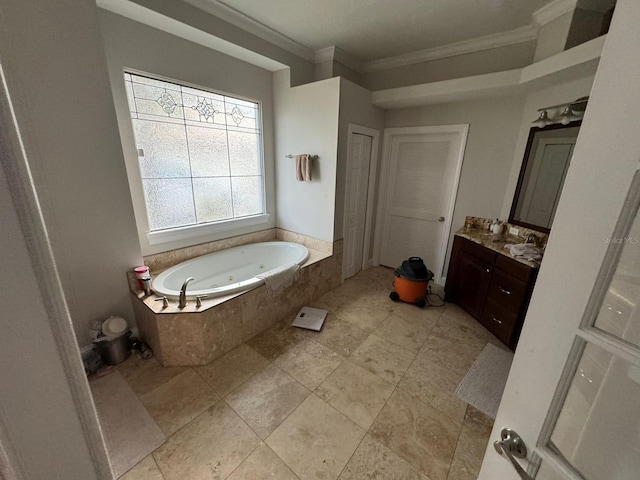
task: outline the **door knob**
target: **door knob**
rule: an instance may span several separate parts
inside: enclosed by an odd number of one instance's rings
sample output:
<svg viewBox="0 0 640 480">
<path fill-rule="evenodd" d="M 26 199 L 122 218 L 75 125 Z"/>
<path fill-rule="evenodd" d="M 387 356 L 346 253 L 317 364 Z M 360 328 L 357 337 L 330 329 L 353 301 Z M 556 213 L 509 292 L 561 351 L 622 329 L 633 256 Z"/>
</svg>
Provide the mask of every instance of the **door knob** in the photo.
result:
<svg viewBox="0 0 640 480">
<path fill-rule="evenodd" d="M 445 221 L 445 217 L 441 216 L 438 218 L 438 222 L 443 222 Z"/>
<path fill-rule="evenodd" d="M 504 454 L 514 467 L 521 479 L 526 480 L 534 480 L 530 475 L 529 476 L 515 458 L 525 458 L 527 454 L 527 449 L 525 444 L 521 437 L 513 430 L 505 428 L 501 433 L 501 440 L 494 442 L 494 447 L 500 455 Z"/>
</svg>

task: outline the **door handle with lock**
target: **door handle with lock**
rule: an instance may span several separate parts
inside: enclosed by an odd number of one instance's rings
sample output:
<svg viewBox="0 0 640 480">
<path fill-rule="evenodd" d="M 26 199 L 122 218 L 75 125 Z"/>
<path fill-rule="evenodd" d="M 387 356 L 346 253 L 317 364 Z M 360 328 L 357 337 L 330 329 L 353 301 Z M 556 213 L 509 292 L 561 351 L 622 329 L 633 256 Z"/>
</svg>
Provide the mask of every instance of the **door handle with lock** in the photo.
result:
<svg viewBox="0 0 640 480">
<path fill-rule="evenodd" d="M 513 430 L 506 428 L 501 431 L 501 440 L 494 442 L 494 447 L 500 455 L 504 454 L 516 470 L 522 480 L 534 480 L 530 475 L 529 476 L 515 458 L 526 458 L 527 453 L 527 449 L 525 444 L 521 437 Z"/>
</svg>

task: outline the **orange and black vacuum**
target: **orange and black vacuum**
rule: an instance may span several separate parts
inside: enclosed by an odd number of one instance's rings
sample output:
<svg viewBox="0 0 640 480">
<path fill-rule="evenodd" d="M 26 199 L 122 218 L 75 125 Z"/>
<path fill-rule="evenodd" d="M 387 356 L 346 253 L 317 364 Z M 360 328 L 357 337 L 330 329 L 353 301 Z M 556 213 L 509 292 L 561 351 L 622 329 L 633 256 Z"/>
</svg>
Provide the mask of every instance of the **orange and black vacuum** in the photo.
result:
<svg viewBox="0 0 640 480">
<path fill-rule="evenodd" d="M 395 289 L 388 296 L 394 301 L 401 301 L 413 304 L 421 308 L 427 306 L 427 298 L 429 282 L 433 279 L 434 275 L 425 265 L 423 261 L 420 257 L 411 257 L 407 260 L 403 261 L 401 266 L 394 271 L 395 278 L 393 284 Z"/>
</svg>

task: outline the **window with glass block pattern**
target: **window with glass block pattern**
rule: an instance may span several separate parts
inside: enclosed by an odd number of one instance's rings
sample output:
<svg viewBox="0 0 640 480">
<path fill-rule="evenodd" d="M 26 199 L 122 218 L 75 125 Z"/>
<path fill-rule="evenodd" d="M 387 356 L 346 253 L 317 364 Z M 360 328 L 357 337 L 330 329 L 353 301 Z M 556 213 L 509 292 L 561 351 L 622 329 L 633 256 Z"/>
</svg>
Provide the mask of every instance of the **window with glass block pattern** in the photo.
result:
<svg viewBox="0 0 640 480">
<path fill-rule="evenodd" d="M 261 215 L 265 212 L 260 107 L 258 103 L 125 71 L 125 83 L 132 120 L 150 232 Z"/>
</svg>

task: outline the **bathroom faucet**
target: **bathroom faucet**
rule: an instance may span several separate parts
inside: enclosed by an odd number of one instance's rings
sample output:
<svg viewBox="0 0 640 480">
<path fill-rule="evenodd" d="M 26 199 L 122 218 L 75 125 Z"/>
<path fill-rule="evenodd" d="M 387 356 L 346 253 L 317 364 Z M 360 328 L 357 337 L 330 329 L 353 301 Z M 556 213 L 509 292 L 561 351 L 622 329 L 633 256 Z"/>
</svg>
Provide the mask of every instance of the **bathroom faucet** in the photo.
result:
<svg viewBox="0 0 640 480">
<path fill-rule="evenodd" d="M 184 282 L 181 288 L 179 299 L 178 308 L 181 309 L 185 308 L 187 305 L 186 292 L 188 284 L 193 280 L 194 280 L 194 277 L 188 277 Z"/>
</svg>

